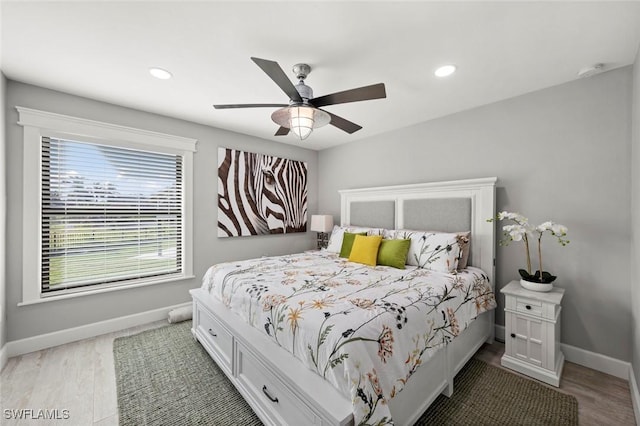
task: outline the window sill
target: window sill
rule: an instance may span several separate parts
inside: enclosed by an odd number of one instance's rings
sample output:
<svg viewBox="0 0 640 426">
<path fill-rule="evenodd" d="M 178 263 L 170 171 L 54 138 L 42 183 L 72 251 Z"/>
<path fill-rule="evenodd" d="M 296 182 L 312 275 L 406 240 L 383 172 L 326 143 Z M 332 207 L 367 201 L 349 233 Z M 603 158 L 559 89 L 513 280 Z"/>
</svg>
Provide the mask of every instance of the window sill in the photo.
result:
<svg viewBox="0 0 640 426">
<path fill-rule="evenodd" d="M 115 285 L 89 290 L 69 292 L 63 294 L 47 296 L 41 296 L 37 299 L 23 301 L 18 303 L 17 306 L 25 306 L 42 303 L 69 299 L 79 297 L 116 291 L 149 286 L 159 284 L 164 284 L 172 282 L 195 278 L 195 275 L 183 275 L 181 276 L 175 276 L 160 280 L 144 281 L 126 285 Z"/>
</svg>

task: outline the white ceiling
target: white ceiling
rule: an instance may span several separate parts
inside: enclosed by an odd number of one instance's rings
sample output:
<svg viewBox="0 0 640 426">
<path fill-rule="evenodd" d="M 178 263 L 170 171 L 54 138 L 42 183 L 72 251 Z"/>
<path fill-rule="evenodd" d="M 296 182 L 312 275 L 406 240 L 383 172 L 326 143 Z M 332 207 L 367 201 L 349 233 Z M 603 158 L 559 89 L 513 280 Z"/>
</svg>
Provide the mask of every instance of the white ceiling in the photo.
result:
<svg viewBox="0 0 640 426">
<path fill-rule="evenodd" d="M 175 117 L 254 136 L 319 149 L 345 143 L 576 79 L 578 70 L 594 63 L 604 63 L 606 70 L 632 64 L 640 43 L 640 2 L 396 2 L 364 1 L 230 2 L 214 1 L 44 2 L 4 0 L 1 4 L 1 69 L 8 78 L 103 101 Z M 325 109 L 363 126 L 362 130 L 350 135 L 330 126 L 318 129 L 305 141 L 273 135 L 278 126 L 270 120 L 271 109 L 213 110 L 212 104 L 243 103 L 287 103 L 287 96 L 250 60 L 251 56 L 277 61 L 293 81 L 292 65 L 303 61 L 311 65 L 313 70 L 305 82 L 313 88 L 316 96 L 381 82 L 386 83 L 387 99 L 331 106 Z M 434 78 L 433 69 L 444 63 L 456 63 L 459 72 L 445 79 Z M 159 66 L 173 72 L 172 80 L 157 80 L 149 75 L 148 67 Z"/>
</svg>

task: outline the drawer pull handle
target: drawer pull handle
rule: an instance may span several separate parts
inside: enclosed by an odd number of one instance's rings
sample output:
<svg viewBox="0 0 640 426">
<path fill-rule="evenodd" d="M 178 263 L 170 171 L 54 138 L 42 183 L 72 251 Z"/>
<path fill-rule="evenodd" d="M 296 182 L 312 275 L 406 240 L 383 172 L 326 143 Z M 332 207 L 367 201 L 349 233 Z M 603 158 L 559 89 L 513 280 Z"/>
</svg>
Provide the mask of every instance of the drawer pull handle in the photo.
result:
<svg viewBox="0 0 640 426">
<path fill-rule="evenodd" d="M 273 402 L 277 403 L 279 402 L 277 397 L 272 397 L 269 393 L 267 389 L 266 385 L 263 385 L 263 386 L 262 390 L 265 395 Z"/>
<path fill-rule="evenodd" d="M 216 337 L 217 337 L 217 334 L 212 331 L 214 330 L 210 329 L 208 331 L 211 336 Z"/>
<path fill-rule="evenodd" d="M 515 339 L 516 335 L 515 333 L 511 333 L 510 335 L 513 339 L 514 337 Z"/>
<path fill-rule="evenodd" d="M 525 307 L 527 310 L 531 310 L 532 309 L 530 305 L 526 305 Z"/>
</svg>

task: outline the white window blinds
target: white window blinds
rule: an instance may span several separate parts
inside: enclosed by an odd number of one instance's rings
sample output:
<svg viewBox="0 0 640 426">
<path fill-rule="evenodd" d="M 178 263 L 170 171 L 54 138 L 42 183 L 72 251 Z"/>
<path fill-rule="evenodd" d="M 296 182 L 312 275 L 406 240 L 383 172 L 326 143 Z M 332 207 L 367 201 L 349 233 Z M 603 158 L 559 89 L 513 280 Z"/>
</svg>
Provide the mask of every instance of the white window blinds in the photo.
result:
<svg viewBox="0 0 640 426">
<path fill-rule="evenodd" d="M 42 293 L 86 286 L 127 282 L 134 280 L 182 273 L 183 221 L 183 156 L 128 149 L 109 145 L 42 137 Z"/>
</svg>

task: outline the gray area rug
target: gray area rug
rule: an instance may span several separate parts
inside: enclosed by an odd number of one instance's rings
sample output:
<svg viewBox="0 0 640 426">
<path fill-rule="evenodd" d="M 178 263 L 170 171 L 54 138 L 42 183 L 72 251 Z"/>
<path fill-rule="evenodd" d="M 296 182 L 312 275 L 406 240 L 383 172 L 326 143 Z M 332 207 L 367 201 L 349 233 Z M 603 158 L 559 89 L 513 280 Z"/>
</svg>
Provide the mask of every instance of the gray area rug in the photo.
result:
<svg viewBox="0 0 640 426">
<path fill-rule="evenodd" d="M 262 423 L 225 375 L 191 334 L 191 320 L 142 332 L 135 335 L 115 339 L 113 345 L 119 417 L 120 425 L 132 426 L 155 425 L 161 426 L 184 425 L 261 425 Z"/>
<path fill-rule="evenodd" d="M 140 334 L 114 339 L 114 353 L 120 426 L 164 425 L 261 425 L 260 421 L 224 374 L 201 346 L 193 338 L 190 331 L 191 321 L 142 332 Z M 416 424 L 422 425 L 578 425 L 578 404 L 575 398 L 478 360 L 472 359 L 455 378 L 455 391 L 452 398 L 440 396 Z"/>
<path fill-rule="evenodd" d="M 578 425 L 578 403 L 575 397 L 560 392 L 534 381 L 522 377 L 502 369 L 472 358 L 454 378 L 454 395 L 450 398 L 440 395 L 416 424 L 421 425 L 489 426 L 494 425 L 530 425 L 567 426 Z"/>
</svg>

